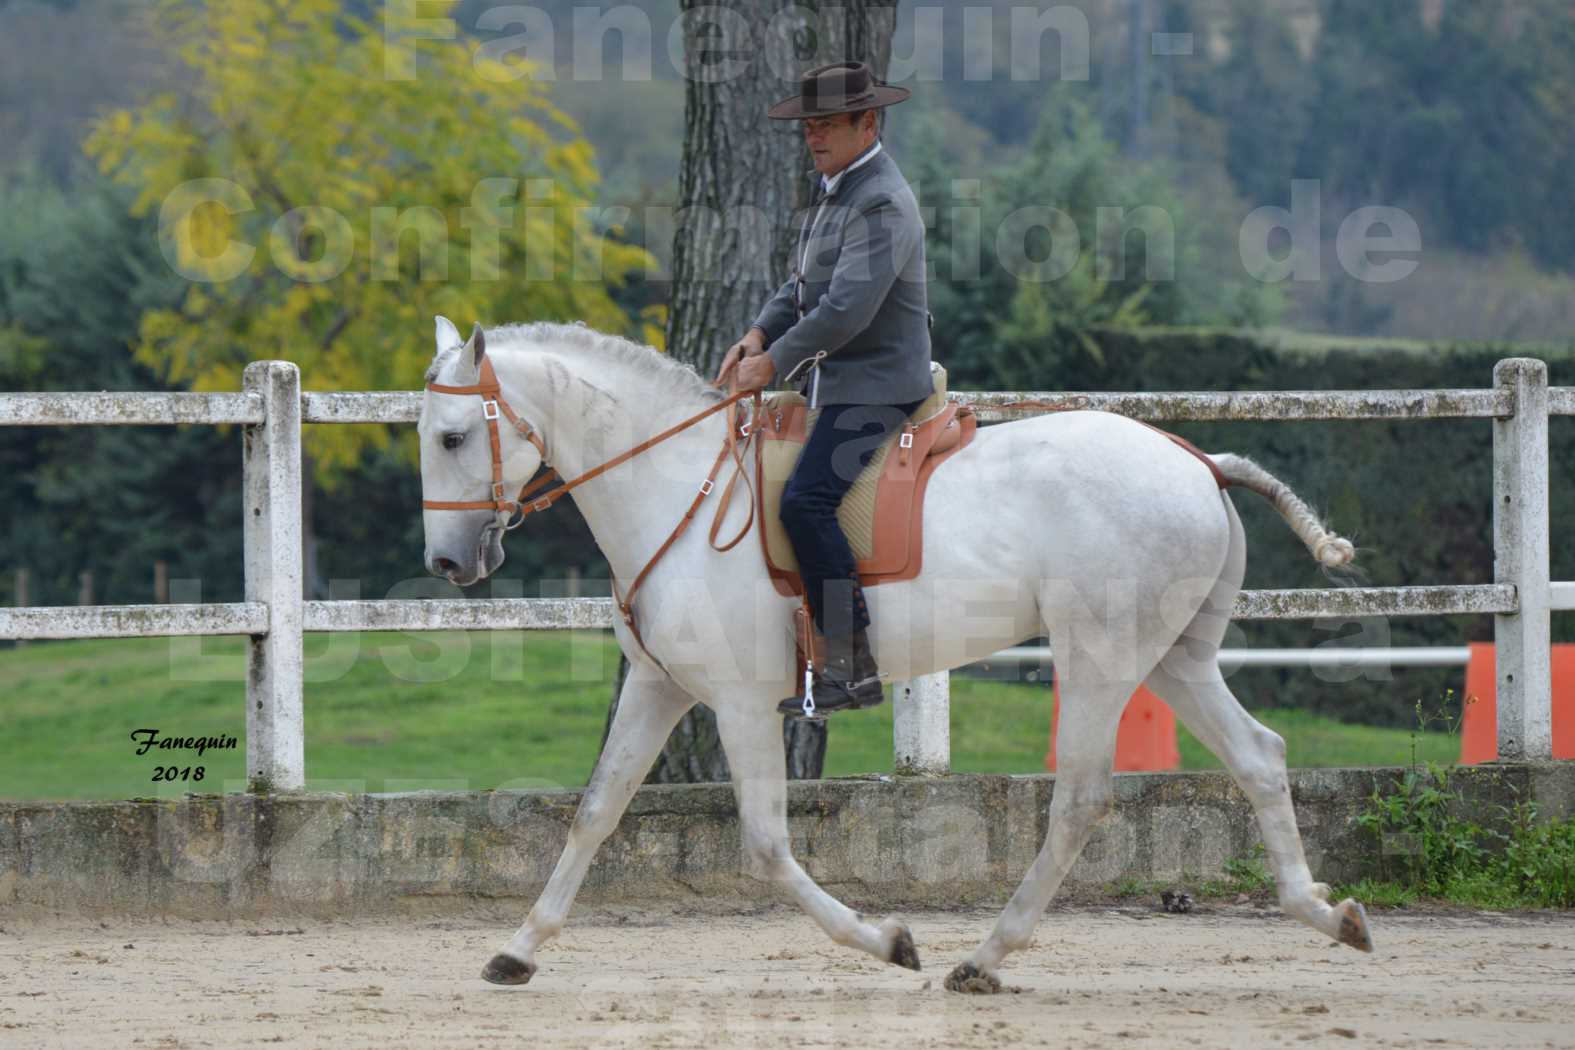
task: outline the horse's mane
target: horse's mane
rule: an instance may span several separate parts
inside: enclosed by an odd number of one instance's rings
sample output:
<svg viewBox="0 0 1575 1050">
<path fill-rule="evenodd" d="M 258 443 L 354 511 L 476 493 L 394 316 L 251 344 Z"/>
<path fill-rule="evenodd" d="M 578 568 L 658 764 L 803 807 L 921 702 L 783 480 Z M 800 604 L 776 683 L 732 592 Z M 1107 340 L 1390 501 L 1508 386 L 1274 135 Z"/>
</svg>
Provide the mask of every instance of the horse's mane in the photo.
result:
<svg viewBox="0 0 1575 1050">
<path fill-rule="evenodd" d="M 652 381 L 654 388 L 648 392 L 654 399 L 668 393 L 667 403 L 692 399 L 712 404 L 726 396 L 702 377 L 693 367 L 655 349 L 620 336 L 602 333 L 581 323 L 530 322 L 504 325 L 484 331 L 489 346 L 501 349 L 562 348 L 578 356 L 606 359 L 628 365 L 641 377 Z M 456 350 L 450 350 L 438 355 L 426 375 L 430 383 Z"/>
</svg>

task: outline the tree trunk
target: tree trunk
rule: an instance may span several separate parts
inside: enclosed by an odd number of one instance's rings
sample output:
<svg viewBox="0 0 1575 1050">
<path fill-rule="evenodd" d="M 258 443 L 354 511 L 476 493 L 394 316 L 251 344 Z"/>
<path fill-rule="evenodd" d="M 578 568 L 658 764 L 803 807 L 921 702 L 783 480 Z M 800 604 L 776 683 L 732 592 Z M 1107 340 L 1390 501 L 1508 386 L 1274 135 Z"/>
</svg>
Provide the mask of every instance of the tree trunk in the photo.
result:
<svg viewBox="0 0 1575 1050">
<path fill-rule="evenodd" d="M 773 0 L 682 0 L 686 66 L 685 142 L 682 156 L 667 339 L 668 352 L 713 376 L 727 347 L 740 338 L 772 292 L 786 279 L 797 232 L 791 218 L 809 202 L 811 159 L 797 123 L 771 121 L 764 115 L 771 104 L 798 92 L 798 75 L 805 69 L 837 61 L 864 61 L 882 78 L 887 71 L 897 0 L 840 0 L 836 5 L 785 7 Z M 647 779 L 648 784 L 727 780 L 728 769 L 711 712 L 698 704 L 677 726 Z M 789 777 L 812 780 L 821 776 L 827 741 L 826 722 L 785 721 L 783 731 Z M 621 659 L 611 705 L 614 711 L 628 664 Z M 748 26 L 749 36 L 735 39 L 736 28 Z M 732 12 L 732 19 L 718 18 L 717 11 Z"/>
</svg>

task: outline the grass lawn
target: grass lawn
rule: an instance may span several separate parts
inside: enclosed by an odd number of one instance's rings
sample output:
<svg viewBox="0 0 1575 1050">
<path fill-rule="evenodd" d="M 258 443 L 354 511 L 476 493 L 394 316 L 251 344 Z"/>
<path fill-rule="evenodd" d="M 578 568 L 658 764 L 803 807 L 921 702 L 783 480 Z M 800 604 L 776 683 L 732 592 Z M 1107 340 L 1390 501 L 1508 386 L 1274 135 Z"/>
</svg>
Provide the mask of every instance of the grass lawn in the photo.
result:
<svg viewBox="0 0 1575 1050">
<path fill-rule="evenodd" d="M 618 651 L 608 631 L 314 635 L 307 638 L 305 711 L 309 789 L 356 791 L 576 787 L 586 782 L 598 750 Z M 39 642 L 0 652 L 0 799 L 128 798 L 244 789 L 244 641 L 222 638 Z M 952 766 L 961 772 L 1042 773 L 1051 713 L 1049 689 L 956 677 L 952 684 Z M 1394 765 L 1411 761 L 1411 732 L 1354 726 L 1289 710 L 1270 710 L 1257 715 L 1286 739 L 1292 766 Z M 829 777 L 891 771 L 891 705 L 832 719 L 826 773 Z M 235 736 L 240 745 L 231 751 L 136 753 L 133 730 L 157 728 L 162 736 Z M 1416 758 L 1448 762 L 1458 757 L 1458 739 L 1428 732 L 1418 736 Z M 1220 764 L 1182 729 L 1180 743 L 1183 769 L 1215 768 Z M 202 782 L 153 783 L 155 767 L 204 767 Z"/>
</svg>

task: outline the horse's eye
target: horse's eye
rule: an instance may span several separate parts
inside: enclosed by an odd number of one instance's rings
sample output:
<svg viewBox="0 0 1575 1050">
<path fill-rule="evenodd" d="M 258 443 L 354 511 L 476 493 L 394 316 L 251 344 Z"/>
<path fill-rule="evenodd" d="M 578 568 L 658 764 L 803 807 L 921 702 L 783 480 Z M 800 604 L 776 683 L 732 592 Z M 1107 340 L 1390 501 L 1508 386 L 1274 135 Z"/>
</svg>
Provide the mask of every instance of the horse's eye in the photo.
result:
<svg viewBox="0 0 1575 1050">
<path fill-rule="evenodd" d="M 464 433 L 448 433 L 443 436 L 443 445 L 445 449 L 450 450 L 456 449 L 463 443 L 464 437 Z"/>
</svg>

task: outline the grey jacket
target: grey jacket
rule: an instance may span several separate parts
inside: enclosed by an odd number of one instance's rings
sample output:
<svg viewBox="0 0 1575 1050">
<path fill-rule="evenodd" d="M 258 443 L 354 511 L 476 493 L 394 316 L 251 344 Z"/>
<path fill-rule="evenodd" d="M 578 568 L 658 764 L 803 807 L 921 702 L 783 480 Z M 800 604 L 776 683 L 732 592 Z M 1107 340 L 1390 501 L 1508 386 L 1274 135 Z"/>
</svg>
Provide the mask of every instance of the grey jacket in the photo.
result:
<svg viewBox="0 0 1575 1050">
<path fill-rule="evenodd" d="M 922 399 L 932 392 L 923 223 L 913 193 L 885 148 L 864 164 L 846 173 L 832 192 L 821 197 L 819 173 L 815 173 L 816 195 L 803 222 L 793 260 L 795 273 L 766 304 L 753 324 L 762 330 L 780 382 L 799 380 L 811 407 L 834 403 L 891 405 Z M 797 265 L 803 258 L 802 284 Z"/>
</svg>

